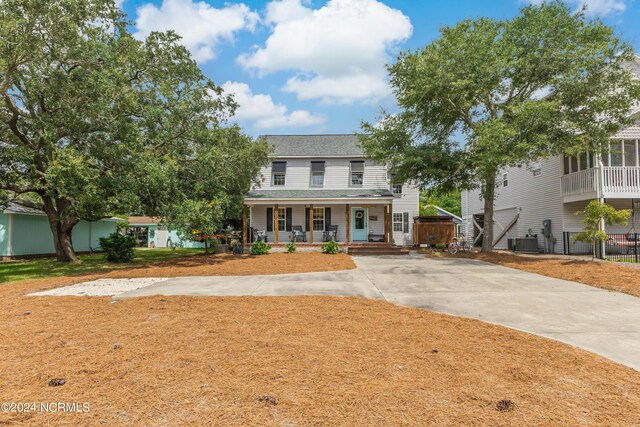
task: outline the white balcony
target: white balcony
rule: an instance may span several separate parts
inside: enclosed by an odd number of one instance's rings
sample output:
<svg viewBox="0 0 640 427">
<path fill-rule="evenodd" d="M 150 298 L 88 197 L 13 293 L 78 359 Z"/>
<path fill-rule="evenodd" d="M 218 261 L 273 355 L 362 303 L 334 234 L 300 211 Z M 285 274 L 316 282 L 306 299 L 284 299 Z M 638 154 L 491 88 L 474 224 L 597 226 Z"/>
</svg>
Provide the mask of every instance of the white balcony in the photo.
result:
<svg viewBox="0 0 640 427">
<path fill-rule="evenodd" d="M 562 176 L 562 188 L 564 200 L 566 202 L 592 199 L 597 197 L 600 189 L 603 198 L 636 198 L 640 197 L 640 167 L 636 166 L 606 166 L 601 168 L 591 168 L 567 174 Z"/>
</svg>

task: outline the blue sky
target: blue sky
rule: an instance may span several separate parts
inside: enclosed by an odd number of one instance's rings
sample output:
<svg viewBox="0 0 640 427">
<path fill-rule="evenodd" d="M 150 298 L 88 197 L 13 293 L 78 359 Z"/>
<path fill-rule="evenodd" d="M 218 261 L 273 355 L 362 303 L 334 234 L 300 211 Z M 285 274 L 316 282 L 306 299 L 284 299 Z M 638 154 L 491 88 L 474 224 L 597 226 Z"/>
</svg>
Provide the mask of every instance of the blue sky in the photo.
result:
<svg viewBox="0 0 640 427">
<path fill-rule="evenodd" d="M 512 17 L 525 3 L 539 0 L 291 0 L 229 2 L 215 0 L 123 0 L 122 7 L 134 24 L 133 30 L 142 38 L 151 31 L 173 29 L 179 33 L 207 76 L 227 91 L 233 93 L 240 106 L 234 119 L 250 134 L 347 133 L 358 131 L 361 120 L 375 121 L 381 110 L 394 111 L 396 107 L 386 77 L 385 64 L 392 62 L 399 51 L 419 48 L 437 38 L 439 28 L 467 18 L 485 16 L 497 18 Z M 620 35 L 640 52 L 640 2 L 635 0 L 567 0 L 571 6 L 577 8 L 586 4 L 588 13 L 615 27 Z"/>
</svg>

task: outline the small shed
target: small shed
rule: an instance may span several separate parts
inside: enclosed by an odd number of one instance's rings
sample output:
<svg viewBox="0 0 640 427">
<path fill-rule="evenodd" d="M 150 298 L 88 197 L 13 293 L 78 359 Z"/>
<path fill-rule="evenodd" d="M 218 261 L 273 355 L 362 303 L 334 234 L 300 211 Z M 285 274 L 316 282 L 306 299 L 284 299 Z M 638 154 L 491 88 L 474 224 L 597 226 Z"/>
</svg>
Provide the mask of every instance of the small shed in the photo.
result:
<svg viewBox="0 0 640 427">
<path fill-rule="evenodd" d="M 453 218 L 445 216 L 414 216 L 413 238 L 414 245 L 427 245 L 432 246 L 438 244 L 448 244 L 453 240 L 455 228 Z"/>
</svg>

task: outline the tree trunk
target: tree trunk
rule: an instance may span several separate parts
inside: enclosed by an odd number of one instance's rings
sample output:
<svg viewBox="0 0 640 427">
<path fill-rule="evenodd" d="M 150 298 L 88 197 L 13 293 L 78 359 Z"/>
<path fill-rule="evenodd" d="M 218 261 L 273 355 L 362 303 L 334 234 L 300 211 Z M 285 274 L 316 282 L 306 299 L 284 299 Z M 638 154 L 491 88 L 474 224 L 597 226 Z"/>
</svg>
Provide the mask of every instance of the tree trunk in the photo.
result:
<svg viewBox="0 0 640 427">
<path fill-rule="evenodd" d="M 494 218 L 494 207 L 496 184 L 496 174 L 494 173 L 485 179 L 484 204 L 484 216 L 483 237 L 481 253 L 491 253 L 493 250 L 494 226 L 493 216 Z"/>
<path fill-rule="evenodd" d="M 205 253 L 206 254 L 210 253 L 208 251 L 207 239 L 202 240 L 204 241 L 204 245 Z"/>
<path fill-rule="evenodd" d="M 47 215 L 50 227 L 53 237 L 57 260 L 61 262 L 77 262 L 78 260 L 73 248 L 72 237 L 72 233 L 73 227 L 77 224 L 78 220 L 72 215 L 64 215 L 69 219 L 63 220 L 59 211 L 55 208 L 51 199 L 43 198 L 44 206 L 44 210 Z M 59 203 L 63 205 L 64 203 Z"/>
</svg>

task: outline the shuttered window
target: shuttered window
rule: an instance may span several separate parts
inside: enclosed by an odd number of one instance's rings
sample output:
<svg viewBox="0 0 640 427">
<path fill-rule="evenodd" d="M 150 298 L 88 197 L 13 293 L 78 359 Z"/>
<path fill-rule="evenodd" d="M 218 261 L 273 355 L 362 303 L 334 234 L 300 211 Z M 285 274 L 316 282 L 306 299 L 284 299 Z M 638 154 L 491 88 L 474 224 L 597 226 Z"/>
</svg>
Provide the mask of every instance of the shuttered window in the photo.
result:
<svg viewBox="0 0 640 427">
<path fill-rule="evenodd" d="M 324 231 L 325 229 L 325 209 L 323 208 L 317 207 L 319 208 L 314 208 L 313 213 L 313 230 L 316 231 Z"/>
<path fill-rule="evenodd" d="M 393 215 L 393 231 L 396 232 L 403 232 L 403 213 L 401 212 L 394 212 Z"/>
</svg>

